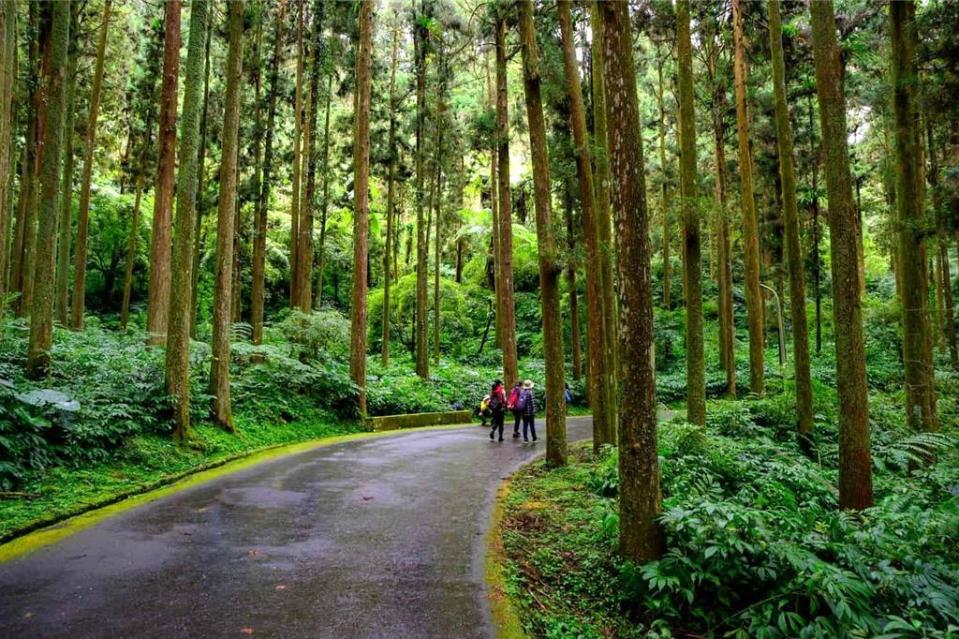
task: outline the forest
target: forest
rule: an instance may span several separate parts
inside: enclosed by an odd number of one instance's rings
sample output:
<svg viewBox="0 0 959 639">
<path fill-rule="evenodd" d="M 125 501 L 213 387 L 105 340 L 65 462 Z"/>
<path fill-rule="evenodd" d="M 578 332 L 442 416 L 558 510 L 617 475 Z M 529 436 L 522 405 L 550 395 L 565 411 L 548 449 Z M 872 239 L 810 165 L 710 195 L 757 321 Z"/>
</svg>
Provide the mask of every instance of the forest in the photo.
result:
<svg viewBox="0 0 959 639">
<path fill-rule="evenodd" d="M 444 516 L 489 519 L 492 555 L 499 582 L 475 587 L 493 590 L 493 630 L 471 634 L 448 627 L 386 636 L 959 638 L 959 37 L 959 1 L 934 0 L 0 0 L 0 575 L 8 548 L 48 527 L 275 447 L 364 437 L 373 417 L 474 410 L 498 379 L 507 389 L 528 380 L 543 440 L 482 479 L 489 488 Z M 507 413 L 506 441 L 476 426 L 459 430 L 483 464 L 516 450 Z M 60 636 L 33 628 L 12 603 L 0 604 L 0 635 Z M 410 475 L 444 455 L 440 443 L 404 461 Z M 399 435 L 396 442 L 430 441 L 445 429 Z M 454 464 L 448 490 L 465 480 Z M 0 576 L 0 593 L 19 583 Z"/>
</svg>

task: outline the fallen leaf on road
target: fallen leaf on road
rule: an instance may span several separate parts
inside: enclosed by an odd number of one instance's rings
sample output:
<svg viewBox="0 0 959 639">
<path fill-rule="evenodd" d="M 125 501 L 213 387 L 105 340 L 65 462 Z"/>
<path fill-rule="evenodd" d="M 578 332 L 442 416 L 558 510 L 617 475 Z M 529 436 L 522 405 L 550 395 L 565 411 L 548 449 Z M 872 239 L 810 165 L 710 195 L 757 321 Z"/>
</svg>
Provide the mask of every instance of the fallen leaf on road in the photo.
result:
<svg viewBox="0 0 959 639">
<path fill-rule="evenodd" d="M 374 499 L 374 497 L 372 496 L 362 496 L 362 500 L 365 501 L 369 501 Z"/>
<path fill-rule="evenodd" d="M 287 586 L 283 584 L 278 584 L 275 586 L 275 590 L 279 591 L 286 590 L 287 588 Z"/>
<path fill-rule="evenodd" d="M 254 631 L 252 627 L 245 627 L 241 629 L 241 632 L 246 635 L 253 635 Z"/>
</svg>

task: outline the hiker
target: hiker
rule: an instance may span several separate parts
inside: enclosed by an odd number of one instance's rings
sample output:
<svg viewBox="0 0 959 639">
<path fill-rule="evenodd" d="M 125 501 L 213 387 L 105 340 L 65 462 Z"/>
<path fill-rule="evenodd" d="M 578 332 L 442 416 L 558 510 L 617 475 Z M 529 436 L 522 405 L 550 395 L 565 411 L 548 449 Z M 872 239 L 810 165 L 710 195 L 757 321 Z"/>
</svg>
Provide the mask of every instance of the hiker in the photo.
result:
<svg viewBox="0 0 959 639">
<path fill-rule="evenodd" d="M 522 382 L 517 381 L 514 385 L 507 400 L 506 408 L 512 412 L 514 419 L 514 424 L 513 439 L 520 437 L 520 426 L 522 418 L 522 411 L 518 406 L 523 389 Z"/>
<path fill-rule="evenodd" d="M 487 426 L 487 420 L 491 418 L 492 412 L 489 406 L 491 395 L 487 393 L 483 398 L 479 405 L 475 411 L 476 416 L 480 419 L 483 427 Z"/>
<path fill-rule="evenodd" d="M 565 382 L 564 395 L 564 404 L 567 415 L 569 411 L 569 405 L 572 401 L 571 390 L 569 384 Z"/>
<path fill-rule="evenodd" d="M 537 441 L 535 426 L 535 415 L 536 411 L 535 402 L 535 398 L 533 392 L 534 384 L 531 380 L 527 380 L 523 383 L 519 403 L 520 409 L 522 414 L 523 424 L 523 438 L 525 443 L 529 441 L 528 435 L 531 435 L 533 442 Z"/>
<path fill-rule="evenodd" d="M 504 440 L 503 436 L 505 412 L 506 408 L 506 399 L 502 381 L 497 379 L 493 382 L 490 394 L 490 398 L 488 406 L 492 414 L 492 427 L 489 437 L 493 441 L 498 427 L 500 443 Z"/>
</svg>

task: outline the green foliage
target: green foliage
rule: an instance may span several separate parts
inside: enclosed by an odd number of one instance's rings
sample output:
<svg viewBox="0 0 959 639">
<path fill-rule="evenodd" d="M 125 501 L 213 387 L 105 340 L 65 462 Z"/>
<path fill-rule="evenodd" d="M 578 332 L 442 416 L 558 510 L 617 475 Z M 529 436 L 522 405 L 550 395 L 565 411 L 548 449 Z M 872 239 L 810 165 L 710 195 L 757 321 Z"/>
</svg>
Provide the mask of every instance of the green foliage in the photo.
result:
<svg viewBox="0 0 959 639">
<path fill-rule="evenodd" d="M 595 459 L 581 452 L 584 462 L 575 468 L 550 471 L 538 465 L 519 476 L 508 505 L 506 538 L 516 592 L 535 587 L 539 604 L 527 605 L 532 636 L 546 636 L 562 622 L 583 636 L 602 636 L 601 628 L 617 628 L 661 632 L 669 636 L 788 637 L 955 637 L 959 629 L 959 457 L 955 430 L 940 434 L 908 434 L 895 425 L 874 424 L 876 506 L 859 514 L 837 510 L 835 455 L 825 454 L 815 461 L 803 456 L 782 419 L 789 413 L 772 400 L 710 403 L 707 429 L 679 422 L 661 425 L 659 441 L 664 504 L 661 521 L 669 551 L 661 560 L 638 566 L 616 559 L 618 456 L 611 448 Z M 534 527 L 523 521 L 524 504 L 535 503 L 545 516 Z M 580 558 L 594 554 L 597 542 L 607 547 L 589 573 Z M 612 593 L 592 599 L 589 589 L 602 584 Z M 820 437 L 835 440 L 835 429 L 826 427 Z"/>
</svg>

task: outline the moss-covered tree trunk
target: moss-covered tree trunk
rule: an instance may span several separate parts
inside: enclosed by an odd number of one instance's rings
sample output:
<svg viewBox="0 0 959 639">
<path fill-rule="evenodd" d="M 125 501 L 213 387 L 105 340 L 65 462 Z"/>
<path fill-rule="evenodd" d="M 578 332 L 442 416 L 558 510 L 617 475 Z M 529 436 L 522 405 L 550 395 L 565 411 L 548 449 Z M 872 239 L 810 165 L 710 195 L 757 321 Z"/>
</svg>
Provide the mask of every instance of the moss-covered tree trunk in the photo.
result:
<svg viewBox="0 0 959 639">
<path fill-rule="evenodd" d="M 613 442 L 617 431 L 615 406 L 617 402 L 618 349 L 616 307 L 614 290 L 615 284 L 613 272 L 613 251 L 611 237 L 610 181 L 607 144 L 608 130 L 606 114 L 605 63 L 603 52 L 603 33 L 597 0 L 589 2 L 592 36 L 590 52 L 591 58 L 592 101 L 594 144 L 595 187 L 597 232 L 600 244 L 602 305 L 606 359 L 607 418 Z"/>
<path fill-rule="evenodd" d="M 290 267 L 290 306 L 296 307 L 298 300 L 297 286 L 299 282 L 297 272 L 299 261 L 297 254 L 299 241 L 299 223 L 303 182 L 303 131 L 304 125 L 303 102 L 304 44 L 304 14 L 306 10 L 306 0 L 297 3 L 297 26 L 296 39 L 297 55 L 294 94 L 294 123 L 291 198 L 291 223 L 289 259 Z"/>
<path fill-rule="evenodd" d="M 14 102 L 14 94 L 17 60 L 17 6 L 15 0 L 0 0 L 0 79 L 0 237 L 4 238 L 0 243 L 0 317 L 3 312 L 3 299 L 7 291 L 7 264 L 9 260 L 9 241 L 13 199 L 13 175 L 11 157 L 16 147 L 13 142 Z"/>
<path fill-rule="evenodd" d="M 212 397 L 212 416 L 215 422 L 230 431 L 234 430 L 230 390 L 230 351 L 233 251 L 233 226 L 236 195 L 240 99 L 239 90 L 242 79 L 243 37 L 246 2 L 235 1 L 228 4 L 228 29 L 229 47 L 224 76 L 226 84 L 220 177 L 220 193 L 218 207 L 216 270 L 214 297 L 212 362 L 210 380 L 210 393 Z"/>
<path fill-rule="evenodd" d="M 665 87 L 663 73 L 664 59 L 660 58 L 657 62 L 657 72 L 658 82 L 657 103 L 659 110 L 658 126 L 660 167 L 662 184 L 661 186 L 662 244 L 663 276 L 662 281 L 662 303 L 665 308 L 671 308 L 670 219 L 670 213 L 671 205 L 670 200 L 669 177 L 667 169 L 665 144 L 666 132 Z"/>
<path fill-rule="evenodd" d="M 17 43 L 16 39 L 17 27 L 16 4 L 15 0 L 0 0 L 0 59 L 0 237 L 4 238 L 0 243 L 0 316 L 3 311 L 3 298 L 7 291 L 7 265 L 9 258 L 9 239 L 12 211 L 12 192 L 13 188 L 11 156 L 15 148 L 11 134 L 14 120 L 14 98 L 17 56 Z"/>
<path fill-rule="evenodd" d="M 682 201 L 685 264 L 684 275 L 684 290 L 686 301 L 687 416 L 689 422 L 705 426 L 706 416 L 705 393 L 705 362 L 703 328 L 702 282 L 700 219 L 698 208 L 696 139 L 692 66 L 692 51 L 688 0 L 677 0 L 677 49 L 678 53 L 680 126 Z"/>
<path fill-rule="evenodd" d="M 171 256 L 172 212 L 174 193 L 176 131 L 177 121 L 177 101 L 181 29 L 180 18 L 181 0 L 172 0 L 165 5 L 164 34 L 164 56 L 158 140 L 158 153 L 150 259 L 148 290 L 147 327 L 150 343 L 161 344 L 165 337 L 169 306 Z M 74 300 L 72 314 L 76 318 L 77 304 Z M 77 242 L 79 248 L 80 240 L 79 236 Z"/>
<path fill-rule="evenodd" d="M 122 332 L 126 330 L 129 319 L 129 311 L 132 293 L 133 270 L 138 242 L 142 201 L 146 174 L 146 167 L 147 149 L 152 141 L 152 119 L 147 119 L 144 136 L 138 155 L 135 183 L 134 205 L 132 211 L 125 262 L 120 324 Z"/>
<path fill-rule="evenodd" d="M 425 208 L 427 204 L 425 189 L 426 173 L 427 169 L 425 159 L 427 142 L 426 137 L 426 73 L 428 28 L 423 22 L 425 17 L 421 15 L 414 26 L 414 52 L 416 91 L 416 137 L 415 180 L 416 202 L 416 283 L 415 306 L 415 367 L 417 375 L 424 379 L 429 377 L 429 366 L 427 332 L 427 250 Z M 425 8 L 425 4 L 421 4 L 421 10 Z"/>
<path fill-rule="evenodd" d="M 620 483 L 620 551 L 629 559 L 640 562 L 657 559 L 663 553 L 663 537 L 657 521 L 661 508 L 661 500 L 656 429 L 655 364 L 652 300 L 650 286 L 650 252 L 642 138 L 633 57 L 633 44 L 627 3 L 607 2 L 600 5 L 604 32 L 607 76 L 608 142 L 612 183 L 612 208 L 616 212 L 615 229 L 619 277 L 620 337 L 622 401 L 620 405 L 619 469 Z"/>
<path fill-rule="evenodd" d="M 768 0 L 770 44 L 774 94 L 774 106 L 782 195 L 783 221 L 789 276 L 789 286 L 793 337 L 794 369 L 797 401 L 798 431 L 802 441 L 808 442 L 813 430 L 812 394 L 805 291 L 805 272 L 799 228 L 793 149 L 793 139 L 786 99 L 785 72 L 779 0 Z"/>
<path fill-rule="evenodd" d="M 710 77 L 713 98 L 712 115 L 716 172 L 715 189 L 718 210 L 717 215 L 717 251 L 719 295 L 719 333 L 720 361 L 726 377 L 726 391 L 729 397 L 736 398 L 735 330 L 733 297 L 732 296 L 731 241 L 727 200 L 725 136 L 726 93 L 723 81 L 718 78 L 718 61 L 719 47 L 715 42 L 711 49 L 707 67 Z"/>
<path fill-rule="evenodd" d="M 210 85 L 211 65 L 211 48 L 213 20 L 208 17 L 206 42 L 203 103 L 200 118 L 200 136 L 197 167 L 198 179 L 193 256 L 193 279 L 191 289 L 191 339 L 197 339 L 198 311 L 198 297 L 200 270 L 200 261 L 205 247 L 205 234 L 201 232 L 206 210 L 205 191 L 206 173 L 205 166 L 209 136 L 208 134 Z"/>
<path fill-rule="evenodd" d="M 752 160 L 749 135 L 749 117 L 747 109 L 745 45 L 743 41 L 742 0 L 733 0 L 734 67 L 738 140 L 739 146 L 739 169 L 741 192 L 743 260 L 744 264 L 750 359 L 750 392 L 761 396 L 764 392 L 764 302 L 760 286 L 760 256 L 757 217 L 754 198 L 752 174 Z"/>
<path fill-rule="evenodd" d="M 367 415 L 366 390 L 366 350 L 368 241 L 369 221 L 370 130 L 373 3 L 363 2 L 359 11 L 359 36 L 356 52 L 356 107 L 354 130 L 354 173 L 353 278 L 351 296 L 351 329 L 350 372 L 353 382 L 359 387 L 358 406 L 361 415 Z"/>
<path fill-rule="evenodd" d="M 207 30 L 207 0 L 192 0 L 188 50 L 182 114 L 179 155 L 181 160 L 177 182 L 171 289 L 166 347 L 166 391 L 174 400 L 174 437 L 180 441 L 190 435 L 189 349 L 190 341 L 192 276 L 196 205 L 199 127 L 201 106 L 203 101 L 203 84 Z"/>
<path fill-rule="evenodd" d="M 96 135 L 99 113 L 99 107 L 103 81 L 106 43 L 112 4 L 111 0 L 105 0 L 102 14 L 93 82 L 91 90 L 86 133 L 84 144 L 84 164 L 81 181 L 74 266 L 75 275 L 71 313 L 71 327 L 82 330 L 85 310 L 85 286 L 90 199 L 93 159 L 96 142 Z M 169 291 L 169 262 L 161 269 L 166 271 L 162 282 L 157 281 L 157 296 L 150 300 L 160 305 L 151 309 L 148 305 L 148 315 L 165 314 Z M 165 318 L 161 318 L 151 328 L 151 333 L 162 334 L 165 330 Z M 169 257 L 169 247 L 165 256 Z"/>
<path fill-rule="evenodd" d="M 396 164 L 397 160 L 396 137 L 396 119 L 395 115 L 397 107 L 396 82 L 396 75 L 398 63 L 399 39 L 399 29 L 394 27 L 392 35 L 389 92 L 389 102 L 388 163 L 386 217 L 386 237 L 383 256 L 384 286 L 381 344 L 381 361 L 384 366 L 389 365 L 390 351 L 391 292 L 392 277 L 390 263 L 394 238 Z"/>
<path fill-rule="evenodd" d="M 897 233 L 902 283 L 901 300 L 906 397 L 906 413 L 909 426 L 915 430 L 934 431 L 938 429 L 931 343 L 929 329 L 929 313 L 923 240 L 927 232 L 926 223 L 923 217 L 923 203 L 921 169 L 922 157 L 917 145 L 920 139 L 917 88 L 915 3 L 910 0 L 889 2 L 894 117 L 895 121 L 896 181 L 898 220 Z"/>
<path fill-rule="evenodd" d="M 322 165 L 323 183 L 320 222 L 317 264 L 314 303 L 314 308 L 320 308 L 321 304 L 324 280 L 325 252 L 329 199 L 330 172 L 329 167 L 331 107 L 333 92 L 333 80 L 335 75 L 331 69 L 327 75 L 327 83 L 325 103 L 324 141 Z"/>
<path fill-rule="evenodd" d="M 856 224 L 847 144 L 846 109 L 832 1 L 811 2 L 813 52 L 825 162 L 831 233 L 832 282 L 838 393 L 839 397 L 839 500 L 841 508 L 854 509 L 867 508 L 873 504 L 869 422 L 862 315 L 858 278 Z"/>
<path fill-rule="evenodd" d="M 284 12 L 278 8 L 274 28 L 274 46 L 270 69 L 270 81 L 262 175 L 262 184 L 257 195 L 254 235 L 251 301 L 251 320 L 253 331 L 252 335 L 254 344 L 262 344 L 265 295 L 265 278 L 266 244 L 269 200 L 272 186 L 273 172 L 273 151 L 279 76 L 279 66 L 282 49 Z"/>
<path fill-rule="evenodd" d="M 74 159 L 75 97 L 77 62 L 78 55 L 76 37 L 71 42 L 66 79 L 63 115 L 63 152 L 61 185 L 59 229 L 55 291 L 55 310 L 57 323 L 67 327 L 69 318 L 69 279 L 71 246 L 72 194 L 75 163 Z M 71 32 L 76 34 L 78 5 L 73 3 Z M 0 140 L 7 139 L 0 136 Z"/>
<path fill-rule="evenodd" d="M 541 81 L 533 16 L 533 4 L 531 0 L 522 0 L 519 5 L 519 26 L 524 72 L 524 84 L 533 174 L 540 278 L 540 292 L 543 322 L 546 377 L 545 382 L 547 453 L 547 463 L 553 466 L 564 466 L 567 461 L 563 335 L 559 283 L 563 268 L 559 263 L 551 216 L 551 191 L 546 128 L 540 88 Z"/>
<path fill-rule="evenodd" d="M 500 342 L 503 356 L 503 381 L 508 389 L 519 379 L 517 352 L 513 272 L 512 263 L 512 213 L 510 183 L 510 162 L 509 141 L 506 24 L 506 5 L 497 5 L 495 27 L 496 75 L 496 123 L 498 196 L 497 200 L 499 229 L 500 259 L 497 271 L 497 294 L 500 298 L 502 314 Z"/>
<path fill-rule="evenodd" d="M 44 156 L 40 174 L 40 189 L 37 236 L 43 240 L 37 242 L 28 352 L 26 364 L 26 375 L 34 380 L 45 376 L 49 368 L 52 337 L 58 213 L 57 202 L 59 194 L 62 130 L 71 18 L 71 3 L 66 1 L 53 3 L 52 12 L 50 64 L 46 80 L 46 126 L 43 140 Z"/>
<path fill-rule="evenodd" d="M 595 205 L 593 177 L 585 117 L 585 110 L 576 58 L 570 0 L 557 0 L 563 51 L 566 82 L 570 105 L 570 119 L 579 186 L 581 219 L 586 255 L 587 348 L 588 368 L 589 400 L 593 415 L 594 448 L 598 450 L 601 445 L 615 443 L 615 437 L 609 415 L 613 408 L 610 404 L 608 390 L 605 325 L 602 312 L 602 289 L 601 250 Z"/>
<path fill-rule="evenodd" d="M 318 103 L 320 90 L 319 81 L 323 70 L 324 46 L 323 30 L 326 4 L 321 0 L 317 0 L 314 4 L 313 14 L 310 75 L 310 84 L 308 92 L 307 115 L 304 131 L 304 154 L 307 166 L 305 189 L 301 196 L 298 227 L 297 268 L 296 272 L 297 282 L 297 300 L 295 306 L 305 313 L 309 313 L 312 308 L 312 290 L 314 250 L 313 241 L 317 164 L 316 143 L 317 137 Z"/>
</svg>

